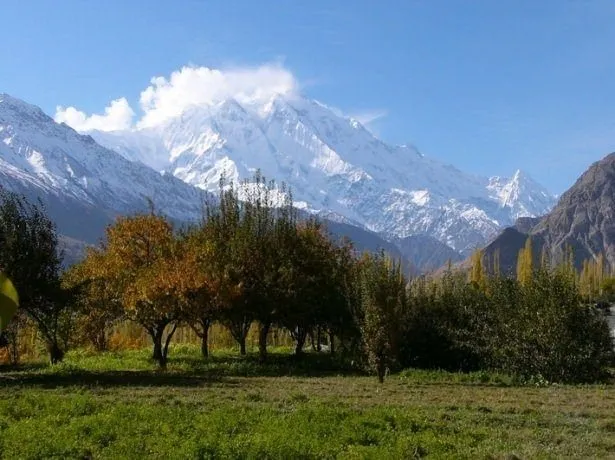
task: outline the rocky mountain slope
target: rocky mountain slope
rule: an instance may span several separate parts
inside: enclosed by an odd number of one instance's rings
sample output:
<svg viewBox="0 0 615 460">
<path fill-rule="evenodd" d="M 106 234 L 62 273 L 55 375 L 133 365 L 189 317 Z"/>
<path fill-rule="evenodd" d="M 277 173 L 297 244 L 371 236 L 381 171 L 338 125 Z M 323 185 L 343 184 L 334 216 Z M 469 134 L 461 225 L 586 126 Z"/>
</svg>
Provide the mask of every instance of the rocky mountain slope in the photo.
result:
<svg viewBox="0 0 615 460">
<path fill-rule="evenodd" d="M 586 259 L 593 258 L 602 252 L 611 267 L 615 267 L 615 152 L 593 164 L 560 199 L 552 211 L 537 221 L 522 222 L 515 228 L 508 228 L 486 247 L 486 253 L 489 257 L 499 251 L 503 269 L 514 270 L 518 251 L 523 245 L 528 237 L 532 238 L 535 253 L 539 254 L 543 246 L 547 248 L 553 261 L 561 260 L 567 248 L 571 246 L 578 266 Z"/>
<path fill-rule="evenodd" d="M 492 237 L 503 227 L 512 224 L 517 217 L 542 215 L 551 208 L 554 199 L 544 188 L 519 171 L 510 179 L 498 177 L 486 178 L 464 173 L 454 167 L 428 158 L 410 146 L 391 146 L 377 138 L 354 119 L 346 118 L 324 105 L 305 98 L 278 95 L 264 102 L 239 102 L 233 99 L 187 109 L 180 115 L 146 127 L 123 131 L 89 133 L 96 141 L 135 162 L 141 162 L 204 190 L 216 190 L 221 173 L 233 180 L 249 178 L 258 167 L 266 177 L 291 185 L 298 206 L 313 212 L 335 213 L 390 239 L 419 235 L 429 235 L 458 252 L 466 254 Z"/>
<path fill-rule="evenodd" d="M 393 241 L 405 257 L 413 262 L 415 266 L 424 272 L 433 272 L 449 263 L 455 263 L 462 260 L 462 256 L 453 249 L 432 237 L 425 235 L 413 235 L 405 238 L 397 239 Z"/>
</svg>

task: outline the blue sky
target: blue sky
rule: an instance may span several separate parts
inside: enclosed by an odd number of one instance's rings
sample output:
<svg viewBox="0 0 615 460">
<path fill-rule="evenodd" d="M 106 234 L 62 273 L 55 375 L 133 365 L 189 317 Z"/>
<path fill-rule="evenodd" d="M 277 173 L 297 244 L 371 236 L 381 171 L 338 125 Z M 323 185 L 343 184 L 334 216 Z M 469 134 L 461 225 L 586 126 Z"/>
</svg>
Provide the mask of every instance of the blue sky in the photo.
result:
<svg viewBox="0 0 615 460">
<path fill-rule="evenodd" d="M 139 96 L 154 76 L 166 76 L 186 65 L 236 69 L 275 63 L 294 75 L 305 94 L 361 118 L 382 138 L 393 143 L 414 143 L 424 154 L 450 162 L 461 169 L 483 175 L 509 175 L 520 167 L 557 194 L 565 190 L 590 163 L 615 150 L 615 0 L 433 0 L 327 1 L 179 0 L 175 2 L 129 0 L 61 0 L 3 0 L 2 5 L 2 35 L 0 39 L 0 90 L 34 103 L 53 116 L 58 105 L 73 106 L 87 113 L 102 113 L 110 101 L 123 97 L 138 112 Z"/>
</svg>

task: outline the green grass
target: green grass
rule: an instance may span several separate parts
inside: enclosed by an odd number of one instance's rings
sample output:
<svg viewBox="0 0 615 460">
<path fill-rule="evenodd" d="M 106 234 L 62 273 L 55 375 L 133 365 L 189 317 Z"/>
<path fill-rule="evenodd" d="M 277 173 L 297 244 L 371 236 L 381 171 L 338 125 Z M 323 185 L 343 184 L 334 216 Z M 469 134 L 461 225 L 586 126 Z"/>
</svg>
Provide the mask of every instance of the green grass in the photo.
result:
<svg viewBox="0 0 615 460">
<path fill-rule="evenodd" d="M 174 348 L 167 372 L 157 371 L 149 359 L 149 350 L 98 355 L 80 351 L 69 353 L 64 364 L 53 368 L 37 364 L 15 368 L 0 368 L 0 457 L 7 458 L 259 458 L 513 458 L 615 458 L 615 386 L 515 386 L 508 376 L 484 373 L 464 374 L 410 370 L 390 377 L 380 386 L 374 378 L 345 369 L 340 371 L 327 356 L 309 354 L 301 361 L 276 353 L 269 364 L 261 367 L 253 356 L 241 359 L 231 353 L 219 353 L 206 362 L 199 358 L 197 350 L 186 346 Z"/>
</svg>

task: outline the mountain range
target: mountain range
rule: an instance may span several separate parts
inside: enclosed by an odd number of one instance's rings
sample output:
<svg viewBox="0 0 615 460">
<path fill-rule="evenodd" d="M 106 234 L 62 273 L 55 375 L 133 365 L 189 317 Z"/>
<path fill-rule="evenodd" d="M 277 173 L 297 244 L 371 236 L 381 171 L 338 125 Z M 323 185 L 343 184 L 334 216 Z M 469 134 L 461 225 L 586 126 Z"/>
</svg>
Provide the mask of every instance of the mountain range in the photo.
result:
<svg viewBox="0 0 615 460">
<path fill-rule="evenodd" d="M 521 217 L 541 216 L 551 209 L 555 198 L 523 172 L 517 171 L 511 178 L 474 176 L 425 156 L 413 147 L 389 145 L 376 137 L 356 120 L 345 117 L 321 103 L 301 97 L 276 96 L 266 101 L 240 103 L 233 99 L 187 109 L 179 115 L 150 126 L 121 131 L 79 133 L 63 123 L 57 123 L 37 107 L 5 94 L 0 94 L 0 185 L 43 200 L 62 234 L 74 241 L 95 242 L 102 234 L 102 230 L 115 216 L 146 209 L 150 198 L 158 209 L 178 221 L 185 222 L 200 218 L 206 193 L 216 191 L 222 174 L 229 180 L 249 179 L 258 168 L 267 177 L 291 186 L 296 207 L 321 216 L 336 233 L 352 233 L 369 248 L 384 247 L 411 260 L 417 267 L 438 266 L 448 260 L 460 259 Z"/>
<path fill-rule="evenodd" d="M 579 268 L 585 259 L 595 259 L 601 253 L 610 267 L 615 267 L 615 153 L 611 153 L 601 160 L 593 164 L 579 178 L 572 187 L 561 196 L 553 210 L 540 219 L 520 219 L 515 226 L 506 229 L 485 247 L 485 254 L 490 259 L 498 252 L 500 260 L 500 269 L 512 273 L 516 268 L 517 254 L 528 238 L 532 240 L 535 259 L 545 250 L 554 264 L 562 261 L 569 248 L 572 249 L 575 264 Z"/>
</svg>

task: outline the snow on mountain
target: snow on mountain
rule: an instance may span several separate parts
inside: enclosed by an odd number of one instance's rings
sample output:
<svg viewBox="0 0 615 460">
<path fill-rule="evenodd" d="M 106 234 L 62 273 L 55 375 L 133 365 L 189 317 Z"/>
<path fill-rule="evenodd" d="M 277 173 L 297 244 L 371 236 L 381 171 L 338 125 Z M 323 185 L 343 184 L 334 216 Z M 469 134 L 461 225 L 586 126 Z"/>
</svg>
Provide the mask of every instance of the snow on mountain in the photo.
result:
<svg viewBox="0 0 615 460">
<path fill-rule="evenodd" d="M 44 197 L 56 214 L 63 212 L 72 219 L 86 218 L 88 213 L 101 220 L 119 213 L 125 213 L 147 208 L 147 198 L 151 199 L 157 208 L 162 210 L 171 217 L 180 220 L 196 219 L 201 215 L 203 192 L 166 173 L 162 174 L 140 163 L 127 160 L 117 153 L 99 145 L 89 135 L 81 135 L 66 125 L 57 123 L 38 108 L 6 94 L 0 94 L 0 184 L 9 189 L 37 197 Z M 138 142 L 141 149 L 146 143 L 141 134 Z M 76 230 L 73 236 L 81 238 L 85 237 Z"/>
<path fill-rule="evenodd" d="M 190 107 L 178 116 L 145 128 L 122 131 L 89 133 L 98 142 L 134 162 L 141 162 L 159 171 L 166 171 L 185 182 L 204 190 L 216 191 L 221 173 L 233 181 L 248 178 L 259 168 L 267 178 L 291 185 L 295 200 L 313 212 L 341 216 L 370 230 L 398 238 L 419 234 L 428 234 L 462 253 L 483 244 L 504 226 L 511 225 L 517 217 L 543 215 L 553 206 L 554 199 L 545 189 L 519 171 L 510 180 L 501 177 L 485 178 L 464 173 L 454 167 L 424 156 L 412 147 L 389 145 L 374 136 L 356 120 L 344 117 L 321 103 L 301 97 L 277 95 L 264 102 L 240 102 L 229 98 L 222 102 Z"/>
<path fill-rule="evenodd" d="M 159 209 L 178 220 L 192 220 L 200 215 L 204 191 L 216 191 L 221 173 L 233 181 L 248 178 L 259 168 L 266 177 L 291 185 L 298 206 L 331 220 L 361 226 L 394 239 L 419 234 L 432 236 L 461 253 L 483 244 L 503 226 L 512 224 L 517 217 L 542 215 L 551 208 L 554 197 L 525 174 L 518 172 L 511 179 L 478 177 L 426 157 L 412 147 L 391 146 L 376 138 L 356 120 L 343 117 L 324 105 L 304 98 L 278 95 L 266 101 L 240 103 L 233 99 L 189 108 L 177 116 L 144 128 L 122 131 L 80 134 L 63 124 L 57 124 L 37 107 L 0 93 L 0 181 L 4 187 L 47 197 L 58 209 L 79 203 L 84 221 L 88 212 L 95 210 L 109 216 L 145 208 L 150 197 Z"/>
<path fill-rule="evenodd" d="M 556 196 L 551 194 L 543 187 L 535 181 L 528 175 L 520 170 L 517 170 L 512 179 L 502 178 L 496 176 L 489 179 L 489 183 L 487 187 L 491 194 L 492 198 L 497 199 L 502 207 L 507 207 L 511 209 L 511 214 L 514 221 L 519 217 L 533 217 L 542 215 L 547 211 L 551 209 L 555 203 Z"/>
</svg>

